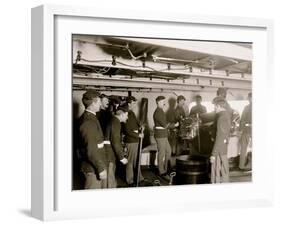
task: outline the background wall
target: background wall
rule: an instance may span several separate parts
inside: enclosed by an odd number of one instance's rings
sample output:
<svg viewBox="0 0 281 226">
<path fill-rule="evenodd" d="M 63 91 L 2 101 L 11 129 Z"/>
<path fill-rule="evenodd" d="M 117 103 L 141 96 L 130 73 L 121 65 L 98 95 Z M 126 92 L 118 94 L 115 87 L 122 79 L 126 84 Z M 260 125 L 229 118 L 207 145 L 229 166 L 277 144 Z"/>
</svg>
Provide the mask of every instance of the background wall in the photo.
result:
<svg viewBox="0 0 281 226">
<path fill-rule="evenodd" d="M 280 68 L 281 54 L 281 16 L 278 1 L 274 0 L 248 1 L 243 0 L 229 1 L 220 0 L 206 1 L 189 1 L 185 0 L 163 1 L 153 1 L 149 0 L 133 1 L 127 0 L 123 1 L 105 0 L 101 1 L 85 0 L 78 1 L 74 0 L 58 0 L 54 1 L 46 0 L 28 0 L 24 1 L 16 0 L 10 0 L 1 2 L 0 14 L 1 32 L 0 38 L 1 48 L 0 60 L 1 64 L 1 86 L 0 90 L 1 106 L 0 116 L 1 140 L 1 161 L 0 165 L 1 173 L 0 200 L 0 225 L 42 225 L 40 221 L 30 218 L 30 145 L 30 110 L 31 106 L 30 97 L 30 8 L 43 3 L 49 3 L 78 5 L 84 5 L 93 7 L 100 6 L 106 8 L 113 7 L 117 10 L 122 9 L 146 10 L 188 13 L 193 14 L 238 16 L 271 18 L 275 19 L 275 72 L 274 83 L 271 83 L 275 95 L 267 98 L 272 101 L 272 109 L 270 109 L 271 125 L 268 125 L 272 132 L 272 143 L 269 148 L 275 149 L 275 171 L 267 174 L 275 178 L 275 185 L 274 189 L 276 193 L 275 203 L 274 207 L 264 208 L 203 211 L 145 216 L 137 216 L 77 221 L 66 221 L 46 223 L 50 225 L 133 225 L 174 225 L 178 224 L 203 225 L 280 225 L 281 198 L 280 193 L 281 189 L 280 180 L 281 165 L 280 163 L 281 155 L 279 142 L 280 136 L 280 120 L 276 119 L 281 115 L 280 106 L 280 96 L 281 72 Z"/>
</svg>

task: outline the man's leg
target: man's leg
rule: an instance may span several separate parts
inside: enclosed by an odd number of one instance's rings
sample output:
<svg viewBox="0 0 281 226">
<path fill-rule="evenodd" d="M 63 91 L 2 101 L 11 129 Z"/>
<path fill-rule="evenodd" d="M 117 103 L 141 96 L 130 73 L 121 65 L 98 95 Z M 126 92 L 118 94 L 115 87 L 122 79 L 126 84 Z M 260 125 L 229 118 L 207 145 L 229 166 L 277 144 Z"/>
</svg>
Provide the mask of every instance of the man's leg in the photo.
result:
<svg viewBox="0 0 281 226">
<path fill-rule="evenodd" d="M 180 137 L 178 135 L 176 138 L 176 156 L 177 156 L 181 155 L 182 149 L 182 145 L 183 147 L 182 142 L 182 141 Z"/>
<path fill-rule="evenodd" d="M 128 162 L 126 166 L 126 182 L 129 184 L 133 184 L 134 182 L 134 165 L 135 157 L 136 153 L 135 155 L 134 145 L 132 143 L 128 143 L 127 145 L 128 153 L 128 157 L 127 155 Z"/>
<path fill-rule="evenodd" d="M 165 156 L 166 142 L 165 138 L 156 138 L 156 140 L 158 151 L 158 166 L 160 176 L 161 174 L 165 174 L 166 172 L 164 164 Z"/>
<path fill-rule="evenodd" d="M 215 183 L 221 183 L 221 159 L 219 155 L 217 156 L 216 157 L 216 163 L 215 176 L 216 174 L 215 179 Z"/>
<path fill-rule="evenodd" d="M 172 154 L 175 155 L 176 155 L 176 151 L 177 145 L 176 139 L 177 139 L 175 134 L 172 130 L 169 135 L 168 140 L 170 144 L 172 150 Z"/>
<path fill-rule="evenodd" d="M 220 156 L 221 160 L 221 175 L 222 177 L 221 182 L 229 182 L 229 165 L 227 155 L 222 155 Z"/>
<path fill-rule="evenodd" d="M 246 158 L 246 154 L 249 141 L 249 137 L 251 137 L 246 133 L 242 133 L 240 140 L 240 145 L 241 147 L 240 152 L 239 167 L 240 169 L 244 169 L 245 168 Z"/>
<path fill-rule="evenodd" d="M 171 147 L 168 141 L 168 139 L 166 139 L 165 156 L 164 168 L 166 172 L 170 169 L 168 169 L 169 165 L 170 163 L 171 165 L 171 154 L 172 152 Z"/>
<path fill-rule="evenodd" d="M 138 155 L 139 151 L 138 147 L 139 149 L 139 143 L 133 143 L 133 145 L 132 145 L 134 150 L 133 155 L 133 169 L 136 174 L 137 172 L 138 164 L 137 159 L 138 161 Z M 145 180 L 144 179 L 142 175 L 141 168 L 140 166 L 140 168 L 139 177 L 139 181 Z M 137 178 L 137 175 L 135 175 L 135 182 Z M 141 161 L 141 155 L 139 158 L 140 158 L 139 161 Z M 141 165 L 141 162 L 140 163 Z"/>
<path fill-rule="evenodd" d="M 115 172 L 116 168 L 115 163 L 111 162 L 109 162 L 108 171 L 107 186 L 109 188 L 116 188 L 117 186 L 115 175 Z"/>
<path fill-rule="evenodd" d="M 215 156 L 215 159 L 211 166 L 211 183 L 220 183 L 220 166 L 221 168 L 220 158 L 219 156 Z"/>
<path fill-rule="evenodd" d="M 215 161 L 211 163 L 211 182 L 212 184 L 215 183 L 216 173 L 216 158 Z"/>
<path fill-rule="evenodd" d="M 85 184 L 85 189 L 101 189 L 102 187 L 102 180 L 98 180 L 95 173 L 93 172 L 87 172 L 89 173 L 84 173 L 86 179 Z"/>
</svg>

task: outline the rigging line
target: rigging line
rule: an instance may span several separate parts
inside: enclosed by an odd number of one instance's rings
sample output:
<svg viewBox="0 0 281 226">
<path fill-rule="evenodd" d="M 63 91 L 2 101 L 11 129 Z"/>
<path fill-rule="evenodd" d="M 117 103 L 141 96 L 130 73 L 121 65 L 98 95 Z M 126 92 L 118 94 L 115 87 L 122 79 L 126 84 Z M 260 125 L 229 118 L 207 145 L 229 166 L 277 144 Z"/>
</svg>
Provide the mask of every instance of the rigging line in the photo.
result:
<svg viewBox="0 0 281 226">
<path fill-rule="evenodd" d="M 90 62 L 95 63 L 99 63 L 110 62 L 110 63 L 113 61 L 109 60 L 88 60 L 84 58 L 81 58 L 80 61 Z"/>
<path fill-rule="evenodd" d="M 181 71 L 190 70 L 187 68 L 178 68 L 168 69 L 167 68 L 159 70 L 159 72 L 164 72 L 177 71 Z"/>
<path fill-rule="evenodd" d="M 94 63 L 106 63 L 110 62 L 110 63 L 113 61 L 109 60 L 88 60 L 84 58 L 81 58 L 80 61 L 82 61 Z M 121 61 L 116 61 L 117 64 L 133 68 L 143 68 L 142 64 L 141 66 L 131 65 L 125 63 L 119 62 Z M 146 68 L 150 69 L 156 72 L 162 72 L 152 67 L 146 66 Z"/>
<path fill-rule="evenodd" d="M 109 60 L 88 60 L 84 58 L 79 59 L 82 61 L 94 63 L 106 63 L 110 62 L 110 63 L 113 61 Z M 133 68 L 143 68 L 142 64 L 141 66 L 132 65 L 120 62 L 121 61 L 116 61 L 117 64 Z M 163 72 L 168 71 L 166 72 L 171 71 L 167 69 L 168 68 L 158 70 L 154 68 L 149 66 L 145 66 L 145 68 L 149 69 L 155 72 Z M 182 70 L 183 71 L 188 69 L 184 67 L 185 68 L 176 68 L 171 70 Z"/>
<path fill-rule="evenodd" d="M 146 52 L 145 54 L 144 52 L 143 54 L 136 57 L 135 57 L 130 49 L 128 43 L 126 47 L 126 48 L 132 58 L 135 60 L 142 58 L 146 58 L 147 56 Z"/>
</svg>

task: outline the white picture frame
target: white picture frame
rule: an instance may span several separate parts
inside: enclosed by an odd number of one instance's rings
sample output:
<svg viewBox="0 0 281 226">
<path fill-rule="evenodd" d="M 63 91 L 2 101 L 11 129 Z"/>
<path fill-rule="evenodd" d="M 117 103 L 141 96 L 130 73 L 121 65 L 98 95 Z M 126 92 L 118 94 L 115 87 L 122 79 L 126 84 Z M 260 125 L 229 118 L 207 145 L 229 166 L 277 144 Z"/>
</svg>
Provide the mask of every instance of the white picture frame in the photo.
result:
<svg viewBox="0 0 281 226">
<path fill-rule="evenodd" d="M 271 205 L 273 200 L 273 178 L 268 176 L 268 172 L 272 171 L 273 167 L 272 163 L 273 150 L 266 149 L 269 142 L 268 137 L 263 135 L 269 133 L 266 123 L 260 124 L 254 123 L 268 118 L 266 112 L 260 110 L 270 105 L 264 94 L 273 92 L 270 88 L 270 79 L 272 75 L 273 44 L 273 24 L 272 20 L 245 18 L 206 16 L 176 14 L 164 12 L 155 14 L 151 12 L 116 11 L 110 8 L 106 10 L 65 6 L 45 5 L 32 9 L 32 187 L 31 214 L 35 217 L 42 220 L 85 218 L 105 216 L 138 214 L 218 208 L 249 207 L 265 205 Z M 140 35 L 140 30 L 133 30 L 120 29 L 119 22 L 121 27 L 131 25 L 150 28 L 166 25 L 173 27 L 178 31 L 172 34 L 168 30 L 165 37 L 179 37 L 182 29 L 190 25 L 199 31 L 193 33 L 191 39 L 207 39 L 207 33 L 203 29 L 214 28 L 222 31 L 221 35 L 211 31 L 208 36 L 209 40 L 221 39 L 225 41 L 239 41 L 244 40 L 253 41 L 254 50 L 253 71 L 254 76 L 253 83 L 254 116 L 253 143 L 254 150 L 253 163 L 255 169 L 253 176 L 253 182 L 240 184 L 206 185 L 151 188 L 133 188 L 113 190 L 83 191 L 71 191 L 71 171 L 70 167 L 71 139 L 70 103 L 71 97 L 71 48 L 69 44 L 71 33 L 109 34 L 128 35 Z M 146 29 L 144 36 L 155 36 L 155 31 L 151 29 Z M 225 32 L 229 29 L 236 29 L 244 34 Z M 66 64 L 60 64 L 62 58 L 66 59 Z M 66 109 L 67 118 L 62 109 Z M 93 31 L 88 31 L 90 26 Z M 159 37 L 164 36 L 161 32 Z M 263 154 L 265 149 L 267 154 Z"/>
</svg>

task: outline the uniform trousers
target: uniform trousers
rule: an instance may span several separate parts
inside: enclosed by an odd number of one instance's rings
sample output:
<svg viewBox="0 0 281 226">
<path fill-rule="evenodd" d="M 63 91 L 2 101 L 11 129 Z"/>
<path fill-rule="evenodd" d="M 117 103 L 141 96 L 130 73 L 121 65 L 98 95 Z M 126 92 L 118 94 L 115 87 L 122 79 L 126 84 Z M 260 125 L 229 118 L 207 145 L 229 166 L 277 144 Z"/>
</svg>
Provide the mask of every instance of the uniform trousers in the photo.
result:
<svg viewBox="0 0 281 226">
<path fill-rule="evenodd" d="M 136 182 L 137 175 L 134 175 L 137 173 L 138 163 L 137 161 L 138 157 L 138 149 L 139 143 L 127 143 L 126 146 L 127 146 L 128 156 L 127 155 L 128 162 L 126 166 L 126 182 L 129 184 Z M 144 179 L 142 175 L 141 170 L 140 172 L 139 181 L 141 181 Z"/>
<path fill-rule="evenodd" d="M 218 154 L 220 155 L 215 156 L 215 160 L 212 164 L 211 169 L 211 183 L 218 183 L 229 182 L 229 165 L 228 161 L 227 154 L 222 154 L 224 155 Z"/>
<path fill-rule="evenodd" d="M 90 172 L 84 173 L 86 179 L 85 184 L 85 189 L 95 189 L 112 188 L 116 188 L 117 186 L 115 175 L 116 166 L 115 163 L 110 162 L 108 165 L 107 172 L 107 179 L 102 180 L 98 178 L 95 172 Z"/>
<path fill-rule="evenodd" d="M 240 139 L 240 147 L 241 145 L 240 151 L 239 168 L 242 169 L 246 167 L 246 164 L 247 150 L 251 137 L 250 133 L 243 132 Z"/>
<path fill-rule="evenodd" d="M 178 156 L 181 155 L 182 151 L 182 150 L 184 147 L 184 143 L 182 139 L 175 133 L 177 132 L 171 131 L 168 136 L 168 140 L 171 148 L 172 155 Z"/>
<path fill-rule="evenodd" d="M 158 164 L 159 174 L 163 174 L 167 173 L 168 167 L 170 163 L 171 157 L 171 147 L 170 145 L 167 137 L 163 138 L 155 138 L 157 144 L 158 152 Z"/>
</svg>

